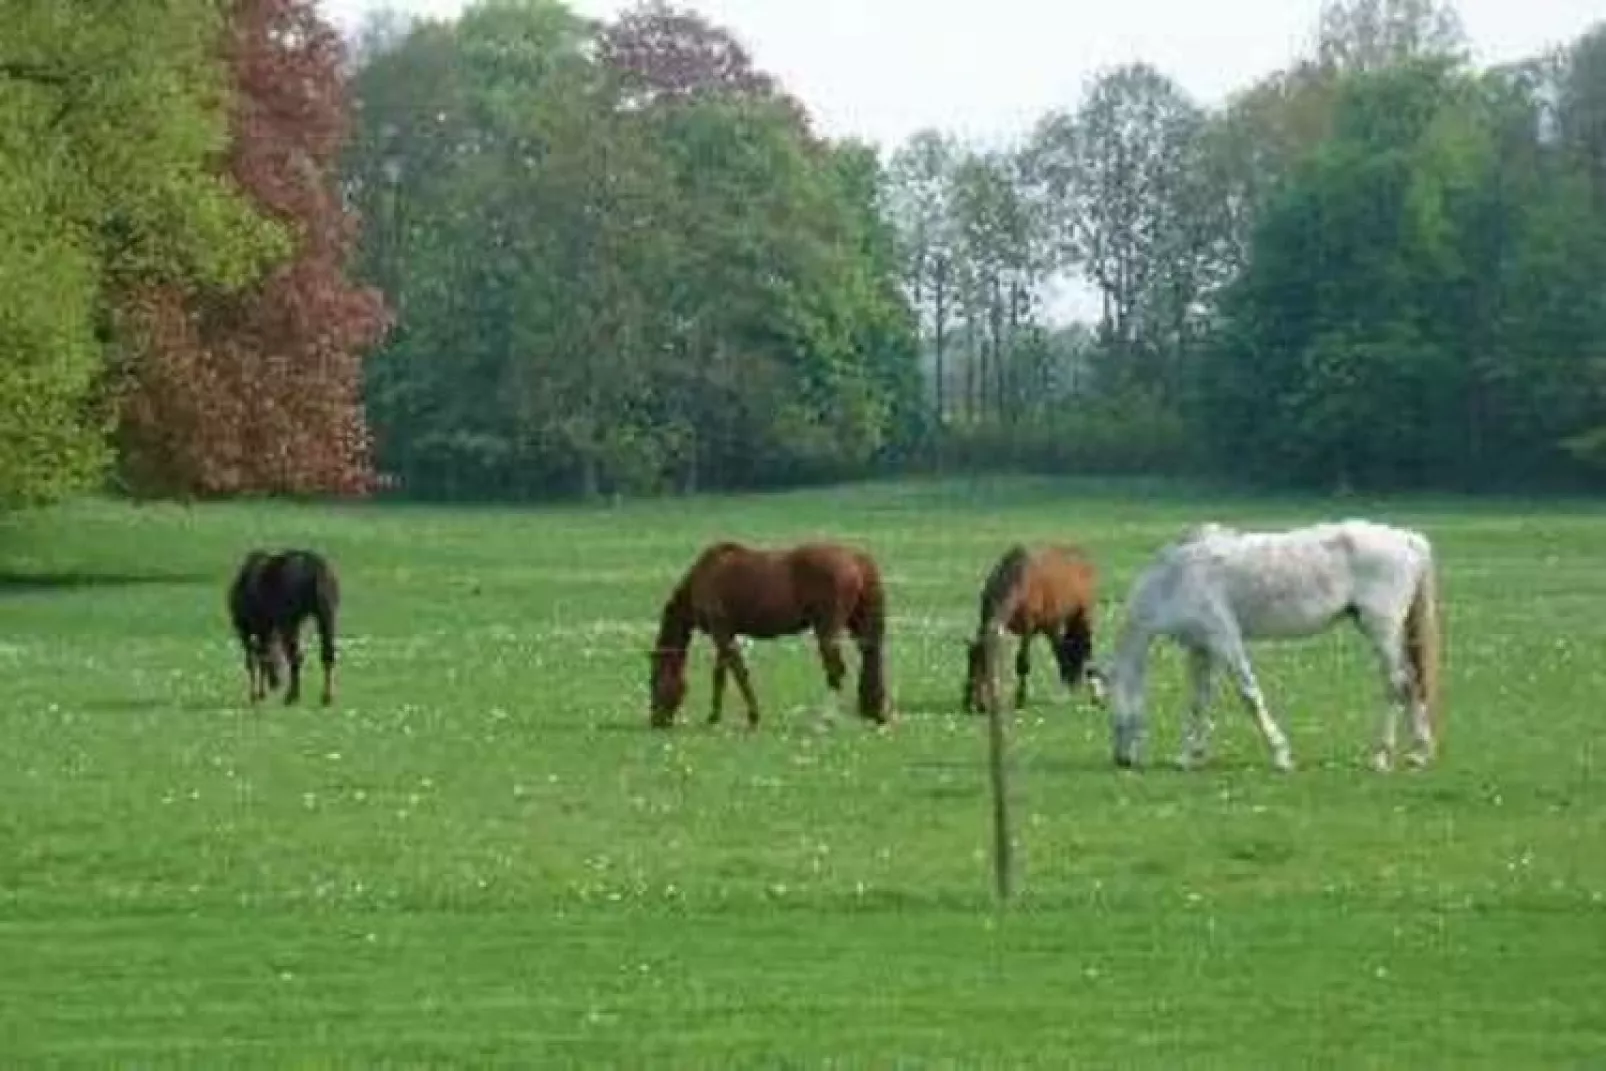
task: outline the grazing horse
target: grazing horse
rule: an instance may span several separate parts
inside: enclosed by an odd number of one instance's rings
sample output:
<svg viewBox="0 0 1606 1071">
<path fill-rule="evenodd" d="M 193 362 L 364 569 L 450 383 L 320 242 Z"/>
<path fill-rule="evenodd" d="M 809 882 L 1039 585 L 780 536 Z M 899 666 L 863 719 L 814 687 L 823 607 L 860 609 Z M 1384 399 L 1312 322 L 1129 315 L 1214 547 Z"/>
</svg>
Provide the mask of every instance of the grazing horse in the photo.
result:
<svg viewBox="0 0 1606 1071">
<path fill-rule="evenodd" d="M 1134 583 L 1108 677 L 1115 762 L 1133 766 L 1142 733 L 1145 663 L 1154 637 L 1166 636 L 1187 650 L 1192 699 L 1180 764 L 1191 767 L 1205 756 L 1210 728 L 1207 716 L 1214 667 L 1226 668 L 1280 769 L 1292 769 L 1293 761 L 1288 739 L 1268 710 L 1245 648 L 1248 640 L 1315 636 L 1343 618 L 1354 622 L 1373 648 L 1385 683 L 1387 706 L 1372 764 L 1380 771 L 1393 768 L 1397 717 L 1408 708 L 1414 740 L 1410 763 L 1423 766 L 1434 758 L 1441 648 L 1435 557 L 1431 542 L 1419 532 L 1362 520 L 1346 520 L 1275 532 L 1242 532 L 1217 524 L 1198 525 L 1164 548 Z"/>
<path fill-rule="evenodd" d="M 997 650 L 1006 630 L 1019 638 L 1015 662 L 1017 683 L 1013 704 L 1017 709 L 1025 705 L 1030 671 L 1030 646 L 1039 634 L 1049 640 L 1063 684 L 1072 689 L 1085 678 L 1096 699 L 1101 695 L 1102 680 L 1088 666 L 1093 644 L 1092 629 L 1097 590 L 1097 574 L 1094 565 L 1079 547 L 1054 545 L 1031 549 L 1015 544 L 1002 555 L 985 580 L 979 600 L 979 620 L 974 638 L 968 642 L 963 704 L 967 714 L 982 710 L 996 697 L 995 673 Z"/>
<path fill-rule="evenodd" d="M 323 674 L 322 703 L 332 702 L 335 655 L 335 621 L 339 600 L 338 580 L 331 566 L 317 553 L 305 550 L 291 550 L 272 554 L 255 549 L 247 554 L 228 591 L 228 608 L 233 627 L 244 650 L 252 703 L 279 687 L 278 660 L 281 649 L 289 661 L 289 682 L 285 697 L 286 704 L 297 702 L 300 692 L 300 672 L 303 660 L 299 639 L 301 625 L 309 615 L 316 623 Z"/>
<path fill-rule="evenodd" d="M 707 545 L 678 582 L 662 607 L 660 628 L 650 659 L 651 726 L 663 728 L 671 725 L 686 693 L 685 667 L 694 631 L 707 633 L 715 648 L 710 725 L 720 720 L 727 675 L 733 673 L 747 708 L 749 727 L 756 727 L 761 718 L 749 675 L 736 638 L 770 639 L 813 631 L 834 707 L 839 701 L 846 668 L 839 644 L 843 630 L 854 636 L 861 656 L 858 690 L 858 714 L 879 724 L 888 721 L 883 662 L 885 599 L 879 569 L 869 554 L 834 543 L 812 542 L 781 550 L 754 549 L 731 541 Z"/>
</svg>

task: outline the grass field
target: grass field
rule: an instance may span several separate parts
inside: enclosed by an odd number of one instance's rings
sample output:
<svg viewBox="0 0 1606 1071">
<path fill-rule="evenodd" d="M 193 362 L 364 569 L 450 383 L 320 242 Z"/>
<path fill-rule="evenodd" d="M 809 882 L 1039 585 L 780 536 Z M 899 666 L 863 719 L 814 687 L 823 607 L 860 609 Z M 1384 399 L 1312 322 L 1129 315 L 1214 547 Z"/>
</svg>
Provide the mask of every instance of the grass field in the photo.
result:
<svg viewBox="0 0 1606 1071">
<path fill-rule="evenodd" d="M 1597 1067 L 1606 1065 L 1606 753 L 1606 509 L 1581 505 L 1229 500 L 1154 487 L 1010 481 L 900 485 L 587 511 L 82 504 L 0 525 L 0 971 L 0 1063 L 199 1066 L 415 1063 L 648 1066 Z M 963 651 L 981 576 L 1010 539 L 1082 540 L 1098 557 L 1108 590 L 1100 654 L 1136 566 L 1181 526 L 1207 517 L 1270 524 L 1352 512 L 1423 526 L 1439 547 L 1449 642 L 1446 752 L 1431 771 L 1380 776 L 1365 768 L 1381 694 L 1362 642 L 1351 632 L 1254 652 L 1269 700 L 1290 734 L 1300 770 L 1276 775 L 1248 718 L 1219 697 L 1214 765 L 1190 775 L 1170 771 L 1183 701 L 1181 658 L 1162 648 L 1153 665 L 1148 770 L 1114 771 L 1103 717 L 1053 686 L 1048 652 L 1039 651 L 1034 704 L 1013 727 L 1021 896 L 1003 913 L 990 900 L 984 724 L 957 713 Z M 808 641 L 761 645 L 749 656 L 769 718 L 758 732 L 705 728 L 709 657 L 698 647 L 686 720 L 669 735 L 645 729 L 646 648 L 666 589 L 706 538 L 788 539 L 846 536 L 878 554 L 891 586 L 891 679 L 901 721 L 881 735 L 848 718 L 829 734 L 813 728 L 821 683 Z M 342 695 L 335 707 L 251 708 L 221 598 L 240 553 L 253 544 L 313 544 L 336 559 L 344 587 Z"/>
</svg>

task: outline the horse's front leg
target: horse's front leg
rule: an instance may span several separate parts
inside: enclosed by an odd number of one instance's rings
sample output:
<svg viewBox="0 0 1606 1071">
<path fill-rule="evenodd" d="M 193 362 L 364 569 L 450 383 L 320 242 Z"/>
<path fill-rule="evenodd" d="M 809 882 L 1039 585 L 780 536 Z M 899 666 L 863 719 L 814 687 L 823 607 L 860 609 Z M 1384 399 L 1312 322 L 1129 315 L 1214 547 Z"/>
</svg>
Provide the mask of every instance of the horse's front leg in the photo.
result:
<svg viewBox="0 0 1606 1071">
<path fill-rule="evenodd" d="M 244 653 L 244 661 L 248 676 L 248 688 L 249 700 L 253 705 L 257 702 L 265 689 L 261 686 L 260 681 L 257 653 L 254 638 L 247 634 L 241 634 L 241 643 Z"/>
<path fill-rule="evenodd" d="M 286 705 L 294 704 L 299 700 L 301 672 L 303 661 L 303 655 L 301 650 L 298 629 L 293 627 L 284 630 L 281 634 L 281 645 L 288 661 L 288 684 L 284 701 Z"/>
<path fill-rule="evenodd" d="M 749 728 L 756 728 L 760 721 L 760 712 L 748 669 L 734 635 L 715 636 L 716 659 L 725 662 L 734 677 L 747 709 Z"/>
<path fill-rule="evenodd" d="M 1028 683 L 1031 670 L 1030 649 L 1035 633 L 1026 630 L 1020 637 L 1015 660 L 1015 670 L 1017 678 L 1017 685 L 1014 697 L 1014 707 L 1018 710 L 1025 706 L 1028 698 Z"/>
<path fill-rule="evenodd" d="M 1191 693 L 1183 746 L 1178 759 L 1178 765 L 1186 770 L 1200 764 L 1207 758 L 1211 725 L 1208 710 L 1213 690 L 1213 658 L 1206 648 L 1188 648 L 1188 671 Z"/>
<path fill-rule="evenodd" d="M 729 665 L 722 650 L 716 647 L 712 677 L 712 692 L 711 709 L 707 721 L 708 726 L 718 725 L 722 718 L 722 711 L 729 671 Z"/>
<path fill-rule="evenodd" d="M 1214 654 L 1226 663 L 1233 675 L 1242 701 L 1250 711 L 1267 745 L 1271 749 L 1273 766 L 1282 771 L 1292 770 L 1294 764 L 1288 739 L 1270 712 L 1241 640 L 1235 636 L 1229 641 L 1220 641 Z"/>
</svg>

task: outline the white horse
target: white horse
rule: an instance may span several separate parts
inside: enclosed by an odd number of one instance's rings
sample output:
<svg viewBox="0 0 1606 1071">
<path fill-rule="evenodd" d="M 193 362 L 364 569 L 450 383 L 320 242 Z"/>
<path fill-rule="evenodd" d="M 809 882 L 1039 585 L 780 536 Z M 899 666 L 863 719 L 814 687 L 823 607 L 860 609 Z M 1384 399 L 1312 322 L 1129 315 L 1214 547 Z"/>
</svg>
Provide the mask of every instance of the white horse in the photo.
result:
<svg viewBox="0 0 1606 1071">
<path fill-rule="evenodd" d="M 1205 757 L 1210 729 L 1208 714 L 1215 666 L 1225 666 L 1271 751 L 1274 766 L 1285 771 L 1294 765 L 1287 737 L 1268 710 L 1246 651 L 1246 640 L 1309 637 L 1325 631 L 1341 618 L 1353 620 L 1376 652 L 1388 699 L 1373 765 L 1381 771 L 1393 768 L 1397 717 L 1409 708 L 1415 746 L 1409 760 L 1418 767 L 1432 760 L 1435 749 L 1433 717 L 1438 703 L 1440 644 L 1434 553 L 1428 538 L 1418 532 L 1358 519 L 1274 532 L 1242 532 L 1212 522 L 1196 526 L 1160 550 L 1132 587 L 1125 620 L 1106 676 L 1117 765 L 1134 766 L 1143 733 L 1144 676 L 1150 647 L 1156 636 L 1166 636 L 1187 650 L 1192 698 L 1180 765 L 1193 766 Z"/>
</svg>

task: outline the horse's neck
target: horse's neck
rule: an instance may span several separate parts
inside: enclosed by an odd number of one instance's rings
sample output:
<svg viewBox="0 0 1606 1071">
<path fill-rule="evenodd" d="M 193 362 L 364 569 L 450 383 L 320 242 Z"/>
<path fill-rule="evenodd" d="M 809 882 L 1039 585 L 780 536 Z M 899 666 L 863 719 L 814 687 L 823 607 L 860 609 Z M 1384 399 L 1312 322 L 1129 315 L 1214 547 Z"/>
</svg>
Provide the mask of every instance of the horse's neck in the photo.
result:
<svg viewBox="0 0 1606 1071">
<path fill-rule="evenodd" d="M 1149 653 L 1156 633 L 1138 616 L 1131 616 L 1124 624 L 1118 636 L 1112 657 L 1110 669 L 1112 679 L 1122 685 L 1136 688 L 1141 687 Z"/>
<path fill-rule="evenodd" d="M 977 640 L 984 639 L 987 635 L 1002 632 L 1018 605 L 1022 594 L 1020 580 L 1016 578 L 1005 584 L 998 585 L 987 591 L 978 624 L 977 633 Z"/>
<path fill-rule="evenodd" d="M 684 586 L 677 589 L 666 602 L 662 611 L 656 646 L 660 650 L 684 650 L 689 644 L 693 628 L 692 607 L 688 589 Z"/>
</svg>

